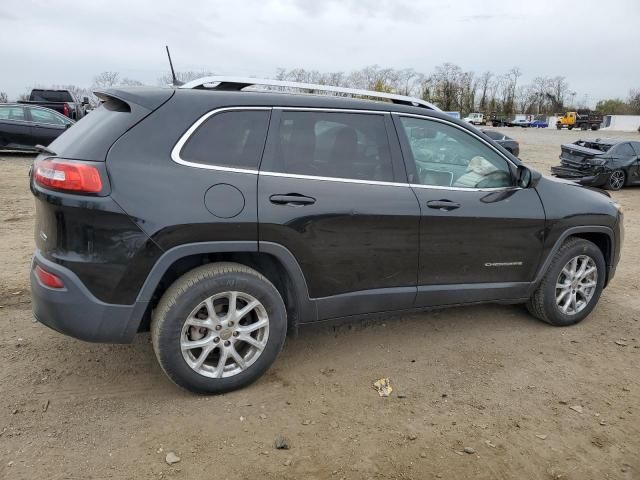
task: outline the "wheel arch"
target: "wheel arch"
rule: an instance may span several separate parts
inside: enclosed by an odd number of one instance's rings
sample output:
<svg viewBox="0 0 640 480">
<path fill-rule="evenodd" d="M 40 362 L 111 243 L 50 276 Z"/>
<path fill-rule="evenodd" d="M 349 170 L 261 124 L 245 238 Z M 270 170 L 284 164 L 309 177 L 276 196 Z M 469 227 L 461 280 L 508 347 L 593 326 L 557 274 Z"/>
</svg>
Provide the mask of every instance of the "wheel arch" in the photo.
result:
<svg viewBox="0 0 640 480">
<path fill-rule="evenodd" d="M 531 294 L 542 280 L 550 265 L 555 254 L 566 240 L 571 237 L 579 238 L 587 240 L 595 244 L 601 251 L 605 260 L 606 265 L 609 266 L 613 263 L 615 252 L 614 233 L 612 229 L 606 226 L 579 226 L 567 229 L 562 233 L 553 245 L 539 269 L 531 288 Z M 605 287 L 609 279 L 609 273 L 607 268 L 605 283 Z"/>
<path fill-rule="evenodd" d="M 261 242 L 259 251 L 256 242 L 202 242 L 177 246 L 165 252 L 154 265 L 145 282 L 138 297 L 138 302 L 144 302 L 148 304 L 146 311 L 138 326 L 138 331 L 146 331 L 149 326 L 151 312 L 167 288 L 178 278 L 187 272 L 201 265 L 225 261 L 229 261 L 245 265 L 256 270 L 269 279 L 279 291 L 287 308 L 289 331 L 295 332 L 301 320 L 315 320 L 315 305 L 310 301 L 306 281 L 298 262 L 289 250 L 278 244 L 267 242 Z"/>
</svg>

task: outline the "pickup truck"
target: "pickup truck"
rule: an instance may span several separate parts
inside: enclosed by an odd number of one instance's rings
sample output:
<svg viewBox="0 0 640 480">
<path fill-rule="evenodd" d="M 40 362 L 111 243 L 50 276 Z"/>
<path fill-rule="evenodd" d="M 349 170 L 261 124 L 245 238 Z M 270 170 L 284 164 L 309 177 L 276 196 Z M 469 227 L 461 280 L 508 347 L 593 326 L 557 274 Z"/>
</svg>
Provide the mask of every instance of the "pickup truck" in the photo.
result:
<svg viewBox="0 0 640 480">
<path fill-rule="evenodd" d="M 20 101 L 18 103 L 42 106 L 56 111 L 74 120 L 78 120 L 84 116 L 86 112 L 86 107 L 89 103 L 88 97 L 84 97 L 82 101 L 78 100 L 71 91 L 62 89 L 58 90 L 54 89 L 32 89 L 28 101 Z"/>
</svg>

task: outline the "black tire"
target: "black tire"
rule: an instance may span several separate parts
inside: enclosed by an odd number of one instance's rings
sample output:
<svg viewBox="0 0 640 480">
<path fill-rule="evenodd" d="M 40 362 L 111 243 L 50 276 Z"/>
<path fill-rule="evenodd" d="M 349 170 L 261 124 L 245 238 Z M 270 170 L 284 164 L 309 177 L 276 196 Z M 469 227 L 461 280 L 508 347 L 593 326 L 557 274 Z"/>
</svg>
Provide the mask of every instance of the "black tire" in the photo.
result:
<svg viewBox="0 0 640 480">
<path fill-rule="evenodd" d="M 227 392 L 247 386 L 265 373 L 281 351 L 285 342 L 287 327 L 287 315 L 285 305 L 279 292 L 271 282 L 258 272 L 246 266 L 236 263 L 222 262 L 202 266 L 191 270 L 173 283 L 163 295 L 152 315 L 151 330 L 153 347 L 161 368 L 174 383 L 192 392 L 202 394 L 215 394 Z M 251 296 L 262 304 L 268 316 L 268 336 L 264 348 L 255 361 L 244 370 L 232 376 L 217 378 L 208 377 L 196 371 L 189 366 L 183 356 L 180 344 L 186 319 L 199 304 L 213 295 L 231 290 L 241 292 Z"/>
<path fill-rule="evenodd" d="M 580 129 L 584 131 L 588 130 L 589 126 L 589 124 L 585 123 L 584 123 L 580 125 Z"/>
<path fill-rule="evenodd" d="M 569 129 L 567 130 L 572 130 L 573 128 L 572 124 L 571 126 L 570 124 L 567 128 Z"/>
<path fill-rule="evenodd" d="M 556 128 L 559 130 L 563 129 L 562 128 L 562 125 L 560 124 L 556 124 Z"/>
<path fill-rule="evenodd" d="M 589 315 L 596 305 L 604 287 L 606 272 L 606 265 L 603 254 L 597 246 L 588 240 L 572 237 L 565 241 L 555 254 L 542 280 L 526 305 L 529 312 L 535 317 L 554 326 L 569 326 L 579 322 Z M 585 255 L 592 258 L 597 269 L 597 279 L 594 293 L 585 307 L 580 311 L 572 315 L 568 315 L 562 312 L 556 301 L 556 283 L 565 265 L 574 257 L 580 255 Z"/>
<path fill-rule="evenodd" d="M 627 178 L 625 171 L 621 169 L 618 169 L 611 172 L 605 186 L 607 190 L 617 191 L 622 189 L 626 183 Z"/>
<path fill-rule="evenodd" d="M 596 131 L 599 130 L 600 126 L 597 124 L 593 124 L 595 125 L 591 125 L 591 129 L 592 131 Z"/>
</svg>

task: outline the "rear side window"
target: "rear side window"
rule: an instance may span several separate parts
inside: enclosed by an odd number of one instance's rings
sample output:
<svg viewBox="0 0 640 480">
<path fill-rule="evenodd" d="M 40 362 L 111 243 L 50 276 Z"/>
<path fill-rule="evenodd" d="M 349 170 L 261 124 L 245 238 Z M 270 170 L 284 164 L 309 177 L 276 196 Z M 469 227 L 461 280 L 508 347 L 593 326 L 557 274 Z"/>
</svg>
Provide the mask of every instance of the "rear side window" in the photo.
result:
<svg viewBox="0 0 640 480">
<path fill-rule="evenodd" d="M 269 120 L 270 112 L 265 110 L 255 111 L 249 110 L 245 111 L 229 111 L 218 113 L 208 118 L 189 138 L 180 152 L 181 160 L 202 164 L 229 167 L 257 169 L 264 147 Z"/>
<path fill-rule="evenodd" d="M 274 136 L 274 143 L 267 169 L 277 172 L 314 176 L 379 181 L 393 181 L 394 177 L 389 144 L 383 115 L 351 113 L 282 111 L 278 128 Z"/>
<path fill-rule="evenodd" d="M 16 120 L 25 121 L 24 109 L 22 107 L 10 106 L 0 106 L 0 120 Z"/>
<path fill-rule="evenodd" d="M 615 154 L 627 157 L 636 156 L 635 152 L 629 143 L 623 143 L 625 144 L 618 145 L 615 150 Z"/>
</svg>

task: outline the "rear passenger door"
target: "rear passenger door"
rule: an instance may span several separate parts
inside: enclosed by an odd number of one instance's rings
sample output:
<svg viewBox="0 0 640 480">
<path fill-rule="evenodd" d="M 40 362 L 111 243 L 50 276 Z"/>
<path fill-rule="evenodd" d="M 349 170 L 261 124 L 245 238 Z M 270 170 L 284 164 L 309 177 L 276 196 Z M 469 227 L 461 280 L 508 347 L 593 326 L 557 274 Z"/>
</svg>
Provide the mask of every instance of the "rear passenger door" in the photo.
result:
<svg viewBox="0 0 640 480">
<path fill-rule="evenodd" d="M 415 298 L 418 264 L 420 211 L 416 197 L 406 182 L 406 174 L 389 113 L 304 109 L 273 109 L 267 144 L 260 170 L 258 186 L 259 248 L 264 250 L 270 244 L 279 244 L 289 250 L 302 268 L 311 298 L 315 299 L 319 319 L 412 307 Z"/>
</svg>

